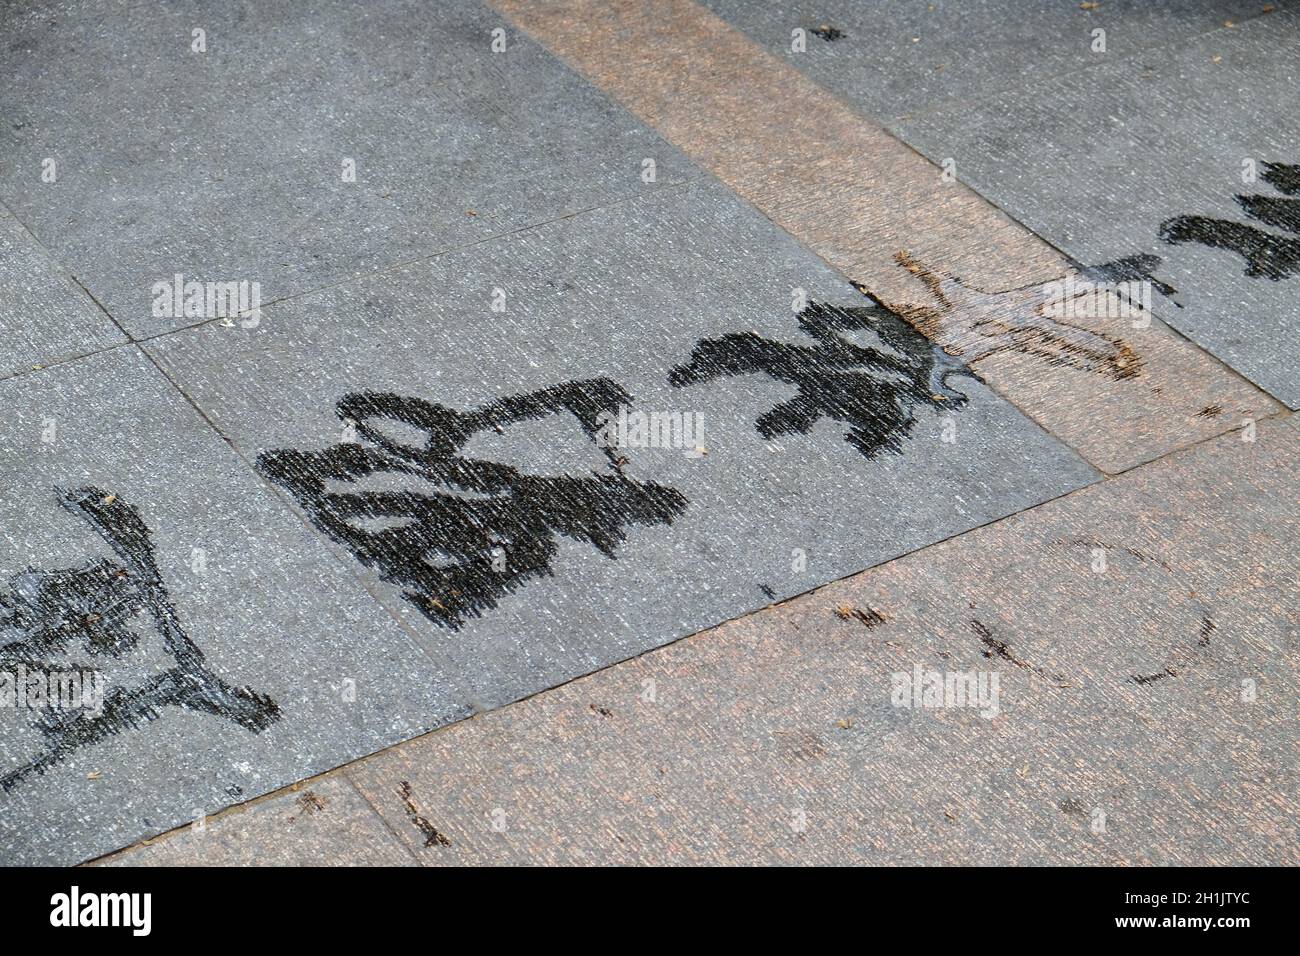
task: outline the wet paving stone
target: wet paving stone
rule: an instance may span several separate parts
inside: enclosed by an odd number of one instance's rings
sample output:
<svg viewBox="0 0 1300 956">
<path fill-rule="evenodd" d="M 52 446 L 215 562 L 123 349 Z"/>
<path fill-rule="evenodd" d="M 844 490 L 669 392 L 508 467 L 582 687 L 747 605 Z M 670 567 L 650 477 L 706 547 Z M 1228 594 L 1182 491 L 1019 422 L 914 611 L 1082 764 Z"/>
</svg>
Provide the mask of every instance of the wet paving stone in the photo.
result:
<svg viewBox="0 0 1300 956">
<path fill-rule="evenodd" d="M 478 704 L 496 706 L 1087 484 L 1096 473 L 949 357 L 718 185 L 699 183 L 548 225 L 466 251 L 268 308 L 258 329 L 209 327 L 156 340 L 147 347 L 204 412 L 320 532 L 320 546 L 337 548 L 441 660 L 454 661 Z M 637 433 L 638 414 L 671 424 L 670 431 Z"/>
<path fill-rule="evenodd" d="M 1281 11 L 1165 48 L 1141 59 L 1106 62 L 1082 73 L 1012 90 L 898 124 L 899 135 L 937 162 L 953 158 L 959 178 L 1080 262 L 1100 262 L 1135 254 L 1160 257 L 1156 277 L 1177 291 L 1173 296 L 1154 295 L 1153 312 L 1234 369 L 1294 409 L 1300 397 L 1300 179 L 1297 65 L 1300 60 L 1300 14 Z"/>
<path fill-rule="evenodd" d="M 6 410 L 0 439 L 0 702 L 0 860 L 7 864 L 76 863 L 280 787 L 464 715 L 469 709 L 455 684 L 290 513 L 133 345 L 0 384 L 0 402 Z"/>
</svg>

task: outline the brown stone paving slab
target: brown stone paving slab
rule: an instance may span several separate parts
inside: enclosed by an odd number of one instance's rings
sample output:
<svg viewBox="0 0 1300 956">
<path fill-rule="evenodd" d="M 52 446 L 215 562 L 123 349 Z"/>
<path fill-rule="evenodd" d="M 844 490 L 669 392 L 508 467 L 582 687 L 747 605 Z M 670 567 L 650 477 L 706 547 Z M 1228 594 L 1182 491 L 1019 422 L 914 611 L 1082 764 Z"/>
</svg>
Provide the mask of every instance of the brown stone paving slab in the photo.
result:
<svg viewBox="0 0 1300 956">
<path fill-rule="evenodd" d="M 1107 330 L 1108 342 L 1083 342 L 1073 322 L 1043 324 L 1036 301 L 1027 302 L 1023 291 L 1066 275 L 1070 265 L 1062 255 L 956 181 L 945 182 L 940 169 L 706 10 L 691 2 L 531 2 L 495 0 L 494 5 L 534 38 L 549 47 L 777 223 L 898 311 L 943 308 L 947 324 L 1005 348 L 991 358 L 970 360 L 987 381 L 1103 470 L 1114 473 L 1241 424 L 1238 417 L 1264 417 L 1281 406 L 1158 322 L 1137 330 L 1126 319 Z M 1069 360 L 1078 349 L 1127 348 L 1140 358 L 1135 373 L 1118 378 Z M 977 303 L 945 310 L 934 298 L 934 289 L 905 260 L 983 294 Z M 1206 408 L 1230 410 L 1228 415 L 1200 414 Z M 1009 316 L 1009 324 L 990 320 L 990 313 Z"/>
<path fill-rule="evenodd" d="M 956 277 L 930 269 L 910 257 L 900 255 L 900 262 L 925 281 L 931 292 L 931 305 L 905 305 L 899 310 L 925 334 L 965 360 L 1019 408 L 1028 409 L 1045 428 L 1076 449 L 1085 449 L 1093 465 L 1111 475 L 1167 454 L 1172 439 L 1205 438 L 1283 410 L 1281 406 L 1154 317 L 1150 312 L 1109 290 L 1089 286 L 1085 277 L 1072 269 L 1064 280 L 994 294 L 976 289 Z"/>
<path fill-rule="evenodd" d="M 345 770 L 426 863 L 751 863 L 1300 864 L 1295 746 L 1297 661 L 1298 445 L 1291 422 L 1265 422 L 1250 442 L 1235 432 L 1117 478 L 511 706 L 375 755 Z M 972 708 L 930 709 L 893 706 L 894 677 L 915 669 L 999 676 L 998 713 L 989 720 Z"/>
<path fill-rule="evenodd" d="M 412 857 L 348 780 L 338 775 L 319 779 L 161 837 L 98 861 L 96 865 L 115 866 L 301 866 L 305 865 L 392 866 L 413 866 Z"/>
</svg>

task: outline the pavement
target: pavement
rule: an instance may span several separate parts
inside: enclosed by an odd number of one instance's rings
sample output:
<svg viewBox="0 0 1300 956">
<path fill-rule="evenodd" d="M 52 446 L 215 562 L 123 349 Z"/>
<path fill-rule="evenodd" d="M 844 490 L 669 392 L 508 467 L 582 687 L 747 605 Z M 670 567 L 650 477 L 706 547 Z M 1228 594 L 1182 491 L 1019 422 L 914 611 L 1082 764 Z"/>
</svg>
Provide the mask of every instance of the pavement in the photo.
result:
<svg viewBox="0 0 1300 956">
<path fill-rule="evenodd" d="M 1298 439 L 1300 155 L 1295 154 L 1300 6 L 1282 2 L 811 4 L 700 2 L 99 3 L 0 3 L 0 310 L 0 836 L 0 862 L 11 865 L 918 864 L 1297 864 Z"/>
</svg>

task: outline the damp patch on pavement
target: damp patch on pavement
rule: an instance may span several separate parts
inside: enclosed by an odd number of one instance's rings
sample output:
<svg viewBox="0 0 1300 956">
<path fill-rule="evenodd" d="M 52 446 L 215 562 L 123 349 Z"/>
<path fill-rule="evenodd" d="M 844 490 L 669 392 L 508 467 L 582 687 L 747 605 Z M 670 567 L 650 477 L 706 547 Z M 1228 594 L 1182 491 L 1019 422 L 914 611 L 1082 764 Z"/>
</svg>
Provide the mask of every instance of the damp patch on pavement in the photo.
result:
<svg viewBox="0 0 1300 956">
<path fill-rule="evenodd" d="M 928 114 L 898 125 L 897 133 L 935 162 L 954 161 L 957 177 L 1080 262 L 1099 262 L 1136 254 L 1160 257 L 1156 277 L 1178 291 L 1178 303 L 1156 295 L 1153 312 L 1291 408 L 1300 406 L 1300 240 L 1294 169 L 1300 162 L 1300 103 L 1295 66 L 1300 59 L 1300 14 L 1281 10 L 1231 28 L 1223 28 L 1136 60 L 1105 61 L 1088 70 Z"/>
<path fill-rule="evenodd" d="M 440 659 L 462 673 L 475 700 L 492 707 L 529 694 L 1090 483 L 1095 472 L 893 312 L 866 296 L 717 183 L 693 183 L 268 308 L 258 329 L 207 327 L 157 339 L 146 347 L 209 418 L 319 532 L 321 549 L 335 548 Z"/>
<path fill-rule="evenodd" d="M 0 487 L 0 720 L 0 860 L 7 864 L 72 864 L 204 816 L 465 715 L 471 707 L 447 676 L 257 478 L 133 345 L 0 384 Z"/>
</svg>

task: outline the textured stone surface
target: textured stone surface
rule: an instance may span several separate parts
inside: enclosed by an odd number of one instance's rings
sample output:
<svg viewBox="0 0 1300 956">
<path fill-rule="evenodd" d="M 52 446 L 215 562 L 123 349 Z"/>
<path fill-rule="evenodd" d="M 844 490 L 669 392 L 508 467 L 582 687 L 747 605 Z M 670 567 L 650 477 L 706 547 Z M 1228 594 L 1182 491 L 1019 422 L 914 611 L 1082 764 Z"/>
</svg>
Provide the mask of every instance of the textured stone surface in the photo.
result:
<svg viewBox="0 0 1300 956">
<path fill-rule="evenodd" d="M 821 88 L 694 3 L 671 0 L 653 3 L 575 1 L 534 3 L 499 0 L 496 7 L 755 206 L 855 280 L 894 300 L 925 291 L 894 259 L 899 250 L 952 270 L 984 288 L 1006 289 L 1060 274 L 1061 257 L 960 184 L 941 182 L 939 170 Z"/>
<path fill-rule="evenodd" d="M 1295 735 L 1297 677 L 1297 444 L 1293 428 L 1266 422 L 1251 444 L 1232 434 L 774 608 L 368 759 L 347 770 L 421 860 L 430 864 L 505 863 L 1297 864 Z M 999 714 L 988 720 L 975 709 L 910 709 L 891 706 L 891 674 L 922 669 L 1000 674 Z M 429 843 L 410 806 L 447 840 Z M 1105 571 L 1094 571 L 1097 548 L 1106 554 Z M 1246 680 L 1254 681 L 1255 700 L 1242 699 Z"/>
<path fill-rule="evenodd" d="M 74 614 L 102 659 L 130 667 L 111 723 L 77 724 L 74 753 L 14 780 L 4 821 L 16 834 L 8 859 L 62 861 L 98 853 L 355 757 L 478 708 L 501 704 L 1091 482 L 1093 470 L 944 355 L 876 307 L 873 329 L 817 302 L 866 310 L 869 299 L 717 183 L 681 184 L 688 168 L 673 150 L 513 31 L 502 55 L 485 49 L 496 14 L 457 11 L 433 31 L 450 44 L 435 68 L 453 92 L 422 98 L 430 77 L 410 74 L 413 8 L 395 3 L 367 11 L 272 12 L 102 9 L 111 31 L 85 9 L 6 11 L 11 65 L 30 98 L 6 107 L 18 117 L 1 132 L 18 160 L 0 175 L 0 193 L 123 323 L 142 334 L 167 330 L 144 312 L 151 282 L 170 277 L 262 281 L 263 321 L 219 324 L 153 339 L 149 347 L 244 459 L 237 457 L 134 350 L 114 352 L 12 384 L 16 487 L 2 513 L 12 569 L 70 572 L 13 578 L 11 607 Z M 440 506 L 443 524 L 403 547 L 404 571 L 460 558 L 479 575 L 493 544 L 526 572 L 497 591 L 422 590 L 418 609 L 395 583 L 277 509 L 290 500 L 320 522 L 297 479 L 324 473 L 262 467 L 282 498 L 274 501 L 246 468 L 263 453 L 358 455 L 362 440 L 334 412 L 350 391 L 399 391 L 410 408 L 497 409 L 472 428 L 475 487 L 461 486 L 453 503 L 499 491 L 505 460 L 531 477 L 494 501 L 489 535 L 462 504 Z M 704 416 L 696 446 L 598 451 L 575 405 L 519 410 L 508 402 L 571 382 L 586 403 L 595 391 L 649 411 Z M 408 190 L 393 198 L 402 215 L 390 220 L 356 142 L 376 144 L 404 187 L 481 209 L 430 224 L 427 207 Z M 15 712 L 3 736 L 6 764 L 20 775 L 43 736 Z M 101 543 L 119 553 L 133 540 L 149 553 L 84 564 L 98 521 L 127 525 Z M 169 626 L 208 655 L 195 691 L 178 662 Z M 25 188 L 49 143 L 58 145 L 58 178 L 44 191 Z M 54 635 L 49 623 L 13 612 L 5 639 Z M 358 184 L 338 181 L 335 138 L 360 156 Z M 542 219 L 558 221 L 439 257 L 431 253 Z M 78 591 L 103 576 L 120 600 L 103 609 Z M 217 587 L 185 567 L 188 560 L 235 571 Z M 189 27 L 206 19 L 207 53 L 188 49 Z M 339 284 L 417 253 L 429 261 Z M 280 39 L 304 54 L 286 59 L 263 56 Z M 656 160 L 658 190 L 641 182 L 642 159 Z M 571 188 L 602 209 L 574 216 Z M 377 71 L 358 78 L 351 42 Z M 131 642 L 152 613 L 155 642 Z M 91 95 L 88 73 L 115 96 Z"/>
<path fill-rule="evenodd" d="M 410 853 L 345 777 L 337 775 L 314 781 L 203 822 L 100 861 L 103 866 L 414 866 Z"/>
<path fill-rule="evenodd" d="M 7 79 L 0 93 L 0 198 L 134 335 L 153 335 L 192 321 L 153 317 L 151 286 L 179 274 L 197 281 L 258 281 L 264 303 L 643 192 L 679 179 L 684 168 L 674 152 L 531 43 L 512 32 L 502 53 L 492 53 L 493 30 L 507 26 L 503 18 L 474 3 L 427 4 L 405 0 L 358 6 L 344 2 L 213 5 L 192 0 L 159 7 L 105 0 L 90 4 L 58 2 L 7 5 L 0 12 L 0 71 Z M 645 156 L 658 159 L 657 182 L 648 186 L 640 179 Z M 57 184 L 41 184 L 45 158 L 56 160 Z M 194 52 L 194 29 L 203 29 L 206 52 Z M 344 182 L 344 161 L 355 160 L 355 182 Z"/>
<path fill-rule="evenodd" d="M 0 378 L 41 365 L 89 353 L 124 342 L 127 338 L 71 278 L 62 271 L 17 220 L 0 207 L 0 339 L 5 343 L 0 355 Z"/>
<path fill-rule="evenodd" d="M 800 0 L 776 3 L 769 0 L 701 0 L 701 4 L 868 115 L 884 122 L 909 114 L 921 114 L 951 103 L 993 95 L 1011 87 L 1026 88 L 1112 60 L 1142 61 L 1164 45 L 1221 27 L 1225 20 L 1241 23 L 1268 8 L 1287 8 L 1287 0 L 1267 4 L 1253 0 L 1116 0 L 1093 4 L 1047 0 L 936 0 L 920 4 L 909 0 L 877 0 L 868 4 L 847 0 Z M 1107 50 L 1104 56 L 1092 50 L 1093 31 L 1106 30 Z M 793 29 L 808 31 L 804 53 L 791 51 Z"/>
<path fill-rule="evenodd" d="M 1178 290 L 1182 308 L 1157 296 L 1155 313 L 1294 409 L 1300 401 L 1300 217 L 1300 196 L 1290 196 L 1264 181 L 1265 163 L 1300 164 L 1300 15 L 1280 12 L 1202 36 L 1140 59 L 1112 61 L 1044 83 L 1024 86 L 899 124 L 900 135 L 936 161 L 953 157 L 958 177 L 1062 250 L 1087 263 L 1140 253 L 1164 257 L 1158 276 Z M 1167 243 L 1167 224 L 1189 215 L 1256 229 L 1289 254 L 1291 266 L 1277 274 L 1248 275 L 1247 260 L 1234 251 L 1193 242 Z M 1272 227 L 1248 215 L 1235 198 L 1240 195 L 1290 207 Z M 1255 161 L 1257 181 L 1244 184 L 1245 161 Z"/>
<path fill-rule="evenodd" d="M 38 667 L 100 671 L 106 684 L 104 723 L 80 726 L 80 737 L 42 735 L 34 719 L 67 711 L 0 709 L 0 766 L 11 787 L 0 791 L 0 859 L 5 863 L 70 863 L 101 854 L 337 765 L 465 714 L 453 675 L 444 674 L 272 494 L 133 346 L 0 383 L 0 406 L 6 410 L 0 438 L 0 534 L 0 670 L 18 673 L 16 642 L 25 642 Z M 59 491 L 90 489 L 88 506 L 116 516 L 117 548 L 81 511 L 59 505 Z M 10 780 L 39 755 L 73 739 L 82 741 L 45 769 Z M 162 699 L 167 687 L 192 681 L 204 685 L 186 708 Z M 131 708 L 114 713 L 112 693 L 145 691 Z M 134 508 L 149 534 L 133 535 L 122 509 Z M 182 665 L 189 677 L 151 690 L 150 685 Z M 229 703 L 243 686 L 259 697 Z M 151 544 L 157 582 L 144 555 Z M 240 722 L 245 713 L 262 719 L 260 725 Z"/>
<path fill-rule="evenodd" d="M 1120 471 L 1231 427 L 1239 414 L 1259 417 L 1277 410 L 1277 404 L 1160 325 L 1136 330 L 1129 319 L 1042 322 L 1040 283 L 1065 278 L 1068 266 L 1056 252 L 891 136 L 863 118 L 861 114 L 694 3 L 671 0 L 651 4 L 574 2 L 528 3 L 500 0 L 497 6 L 775 221 L 844 273 L 901 311 L 907 311 L 927 333 L 955 347 L 996 388 L 1105 472 Z M 1121 375 L 1111 374 L 1091 357 L 1128 351 L 1135 359 Z M 933 283 L 941 277 L 948 281 L 941 300 Z M 1228 416 L 1200 414 L 1207 408 L 1228 410 Z M 1114 250 L 1111 259 L 1133 250 Z"/>
<path fill-rule="evenodd" d="M 667 520 L 619 525 L 635 508 L 626 501 L 597 516 L 615 544 L 604 554 L 577 533 L 557 532 L 547 566 L 457 621 L 447 612 L 480 594 L 473 582 L 439 581 L 410 601 L 385 567 L 353 565 L 438 656 L 463 674 L 477 704 L 499 705 L 1079 487 L 1096 477 L 1083 462 L 973 378 L 955 375 L 944 386 L 971 396 L 915 406 L 913 425 L 885 428 L 899 448 L 870 457 L 846 440 L 851 423 L 818 416 L 807 432 L 763 438 L 755 422 L 797 393 L 793 384 L 756 372 L 673 387 L 669 378 L 706 340 L 744 331 L 790 346 L 814 347 L 792 312 L 791 289 L 803 288 L 808 300 L 852 307 L 868 304 L 845 280 L 718 185 L 700 182 L 268 308 L 257 330 L 212 326 L 159 339 L 147 347 L 248 459 L 274 452 L 374 444 L 347 432 L 335 406 L 350 392 L 394 393 L 464 412 L 559 385 L 605 379 L 626 390 L 629 410 L 698 416 L 703 432 L 694 447 L 620 447 L 618 470 L 564 409 L 472 436 L 464 454 L 509 465 L 524 473 L 625 486 L 626 480 L 684 498 Z M 424 525 L 389 553 L 398 560 L 434 560 L 483 569 L 500 545 L 503 572 L 526 567 L 547 535 L 510 526 L 534 503 L 567 511 L 566 497 L 543 504 L 543 490 L 520 490 L 472 536 L 465 553 L 446 545 L 451 532 Z M 484 508 L 489 485 L 457 489 L 390 471 L 385 479 L 356 481 L 350 488 L 468 496 Z M 851 403 L 895 374 L 838 380 L 828 370 L 805 401 Z M 896 402 L 882 397 L 870 412 L 886 422 Z M 401 441 L 423 447 L 428 439 L 406 430 Z M 492 311 L 494 288 L 504 291 L 504 312 Z M 307 465 L 290 470 L 290 482 L 306 474 Z"/>
<path fill-rule="evenodd" d="M 1140 309 L 1124 312 L 1125 303 L 1112 293 L 1065 301 L 1074 311 L 1061 317 L 1047 314 L 1059 306 L 1051 283 L 1002 293 L 986 294 L 949 275 L 931 274 L 935 284 L 933 304 L 901 310 L 921 328 L 966 360 L 1018 407 L 1029 409 L 1043 426 L 1071 446 L 1084 450 L 1099 470 L 1115 474 L 1165 454 L 1170 446 L 1217 434 L 1283 410 L 1281 406 L 1186 341 L 1151 314 Z"/>
<path fill-rule="evenodd" d="M 109 863 L 772 862 L 1295 863 L 1296 420 L 1252 386 L 1156 319 L 1049 313 L 1050 280 L 1112 276 L 1114 259 L 1157 252 L 1185 310 L 1157 297 L 1156 311 L 1282 396 L 1293 378 L 1292 276 L 1222 278 L 1244 264 L 1230 252 L 1142 239 L 1153 215 L 1287 221 L 1289 178 L 1238 187 L 1241 157 L 1288 161 L 1295 55 L 1292 11 L 1186 39 L 1250 8 L 1175 0 L 1154 4 L 782 8 L 687 2 L 478 4 L 168 5 L 97 1 L 0 8 L 0 201 L 0 402 L 0 666 L 95 666 L 113 689 L 105 719 L 0 708 L 0 863 L 77 862 L 169 829 L 172 833 Z M 1066 256 L 869 120 L 896 98 L 945 137 L 973 109 L 978 141 L 952 157 L 1007 189 L 1007 210 L 1042 229 Z M 256 323 L 156 318 L 151 285 L 175 276 L 259 282 L 266 307 Z M 1001 679 L 998 714 L 891 707 L 890 679 L 914 666 Z M 597 447 L 595 413 L 616 408 L 691 417 L 704 431 L 666 447 Z M 850 35 L 788 58 L 775 26 L 834 16 Z M 884 561 L 883 566 L 655 652 L 660 645 Z M 523 696 L 526 701 L 411 743 L 388 745 Z M 1085 49 L 1092 25 L 1109 30 L 1104 59 Z M 387 747 L 349 770 L 278 789 Z M 955 72 L 923 78 L 938 47 Z M 1181 447 L 1244 425 L 1244 430 L 1142 466 Z M 143 356 L 112 322 L 151 339 Z M 1119 479 L 1104 482 L 1059 439 Z"/>
</svg>

